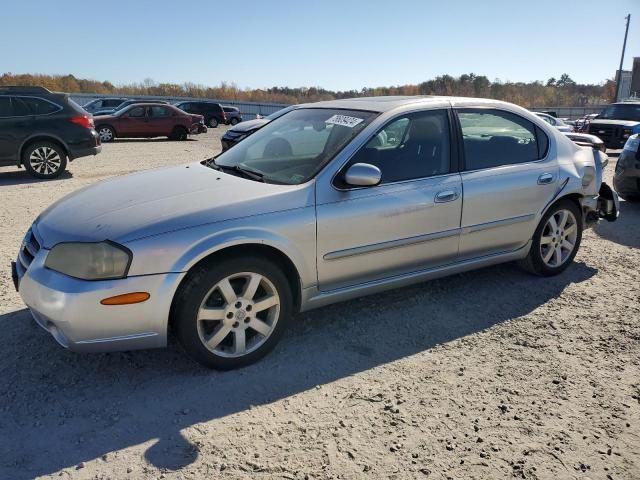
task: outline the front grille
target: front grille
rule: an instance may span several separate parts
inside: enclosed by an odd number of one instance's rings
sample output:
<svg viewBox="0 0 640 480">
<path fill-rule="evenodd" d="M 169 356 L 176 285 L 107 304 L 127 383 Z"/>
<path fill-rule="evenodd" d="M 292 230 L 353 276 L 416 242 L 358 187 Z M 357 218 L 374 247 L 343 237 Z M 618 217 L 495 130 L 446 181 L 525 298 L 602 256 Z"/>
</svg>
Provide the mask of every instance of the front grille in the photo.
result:
<svg viewBox="0 0 640 480">
<path fill-rule="evenodd" d="M 596 136 L 603 140 L 606 145 L 617 144 L 622 140 L 622 132 L 623 128 L 615 125 L 610 125 L 608 124 L 602 125 L 591 123 L 588 129 L 588 133 Z"/>
<path fill-rule="evenodd" d="M 23 240 L 18 257 L 19 263 L 24 273 L 26 271 L 38 252 L 40 250 L 41 246 L 34 234 L 32 229 L 29 229 Z"/>
</svg>

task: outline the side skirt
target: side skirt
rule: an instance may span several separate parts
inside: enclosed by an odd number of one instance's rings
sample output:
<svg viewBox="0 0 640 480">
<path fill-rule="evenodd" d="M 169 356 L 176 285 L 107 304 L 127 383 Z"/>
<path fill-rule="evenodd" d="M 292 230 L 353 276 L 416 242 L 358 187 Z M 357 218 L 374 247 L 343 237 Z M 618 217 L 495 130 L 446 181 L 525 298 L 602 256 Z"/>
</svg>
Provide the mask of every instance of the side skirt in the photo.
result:
<svg viewBox="0 0 640 480">
<path fill-rule="evenodd" d="M 493 265 L 522 259 L 528 254 L 531 244 L 531 239 L 526 245 L 514 251 L 499 253 L 453 263 L 429 269 L 416 271 L 338 289 L 326 291 L 321 291 L 316 287 L 304 289 L 302 293 L 301 311 L 306 311 L 338 302 L 409 285 Z"/>
</svg>

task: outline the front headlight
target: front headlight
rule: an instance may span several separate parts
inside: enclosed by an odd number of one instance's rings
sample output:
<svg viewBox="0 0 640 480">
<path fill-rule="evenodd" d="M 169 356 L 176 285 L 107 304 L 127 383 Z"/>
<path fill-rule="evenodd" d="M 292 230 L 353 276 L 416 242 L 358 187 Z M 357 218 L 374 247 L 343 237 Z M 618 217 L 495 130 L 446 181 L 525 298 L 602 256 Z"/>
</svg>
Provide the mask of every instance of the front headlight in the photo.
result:
<svg viewBox="0 0 640 480">
<path fill-rule="evenodd" d="M 54 246 L 47 256 L 45 262 L 45 267 L 76 278 L 87 280 L 102 280 L 122 278 L 126 277 L 132 257 L 131 252 L 123 246 L 107 241 L 96 243 L 61 243 Z"/>
</svg>

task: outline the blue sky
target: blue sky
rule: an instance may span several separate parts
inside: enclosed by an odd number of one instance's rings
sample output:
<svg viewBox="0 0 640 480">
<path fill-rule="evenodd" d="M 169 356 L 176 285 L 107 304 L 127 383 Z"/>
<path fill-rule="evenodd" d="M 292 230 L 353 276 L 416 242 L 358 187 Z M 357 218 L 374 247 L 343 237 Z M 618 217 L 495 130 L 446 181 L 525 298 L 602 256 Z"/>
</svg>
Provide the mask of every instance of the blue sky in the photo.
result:
<svg viewBox="0 0 640 480">
<path fill-rule="evenodd" d="M 2 8 L 2 27 L 0 31 L 0 72 L 62 74 L 71 73 L 78 77 L 122 83 L 139 82 L 148 77 L 160 82 L 215 84 L 225 81 L 252 88 L 278 86 L 321 86 L 332 90 L 417 83 L 444 73 L 455 75 L 471 72 L 510 81 L 542 80 L 568 72 L 576 81 L 597 83 L 613 76 L 618 65 L 624 32 L 624 15 L 632 13 L 625 67 L 630 68 L 633 56 L 640 56 L 640 0 L 555 0 L 518 1 L 510 0 L 431 1 L 427 0 L 237 0 L 167 0 L 54 1 L 6 1 Z"/>
</svg>

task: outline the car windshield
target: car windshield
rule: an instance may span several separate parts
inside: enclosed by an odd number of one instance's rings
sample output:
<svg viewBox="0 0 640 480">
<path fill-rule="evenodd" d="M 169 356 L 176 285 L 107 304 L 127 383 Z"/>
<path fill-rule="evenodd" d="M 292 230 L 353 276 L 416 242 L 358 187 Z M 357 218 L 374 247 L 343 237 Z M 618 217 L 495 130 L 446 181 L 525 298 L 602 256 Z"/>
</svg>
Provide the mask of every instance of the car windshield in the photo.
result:
<svg viewBox="0 0 640 480">
<path fill-rule="evenodd" d="M 616 105 L 611 105 L 606 108 L 598 117 L 600 119 L 623 120 L 640 121 L 640 104 L 629 104 L 625 105 L 620 104 Z"/>
<path fill-rule="evenodd" d="M 274 120 L 240 143 L 223 153 L 215 159 L 215 164 L 210 166 L 250 172 L 264 181 L 291 185 L 304 183 L 311 178 L 374 118 L 374 112 L 334 109 L 307 108 L 294 110 Z"/>
</svg>

